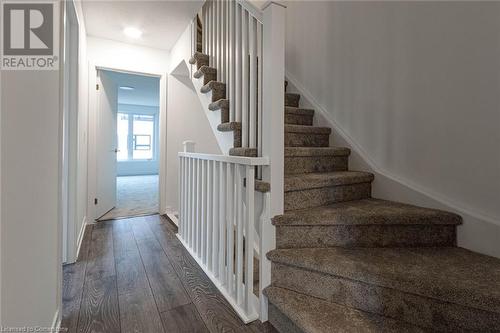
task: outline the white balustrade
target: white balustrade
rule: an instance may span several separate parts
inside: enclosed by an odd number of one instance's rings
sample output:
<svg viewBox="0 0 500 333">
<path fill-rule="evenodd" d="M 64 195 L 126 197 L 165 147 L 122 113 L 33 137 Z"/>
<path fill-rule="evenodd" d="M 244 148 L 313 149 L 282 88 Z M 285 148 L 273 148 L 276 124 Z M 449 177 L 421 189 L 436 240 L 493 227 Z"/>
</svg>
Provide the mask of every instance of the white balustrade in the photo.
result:
<svg viewBox="0 0 500 333">
<path fill-rule="evenodd" d="M 206 0 L 201 11 L 203 33 L 201 50 L 209 56 L 209 66 L 217 68 L 217 80 L 226 83 L 226 96 L 229 100 L 229 121 L 241 123 L 242 147 L 257 148 L 257 158 L 194 153 L 194 142 L 185 142 L 185 151 L 179 154 L 179 239 L 243 320 L 249 322 L 258 319 L 267 322 L 268 312 L 267 300 L 262 290 L 271 283 L 271 264 L 265 254 L 275 248 L 275 230 L 269 218 L 283 213 L 284 137 L 284 92 L 285 6 L 275 2 L 268 2 L 261 11 L 246 0 Z M 256 177 L 271 184 L 271 191 L 257 197 L 262 203 L 256 202 L 255 183 Z M 254 276 L 254 255 L 259 261 L 259 289 L 257 295 L 253 294 Z M 193 38 L 197 37 L 196 26 L 193 24 Z M 256 219 L 259 225 L 255 229 Z"/>
<path fill-rule="evenodd" d="M 262 152 L 262 137 L 259 117 L 262 113 L 262 95 L 263 35 L 263 14 L 247 1 L 241 0 L 207 0 L 202 8 L 203 22 L 203 52 L 209 55 L 210 66 L 217 68 L 217 80 L 226 83 L 226 96 L 230 101 L 230 121 L 242 122 L 242 147 L 258 148 L 258 152 Z"/>
<path fill-rule="evenodd" d="M 180 166 L 180 201 L 178 237 L 186 248 L 245 322 L 250 322 L 260 317 L 262 289 L 270 283 L 260 285 L 259 293 L 254 295 L 254 246 L 256 237 L 255 220 L 255 167 L 269 165 L 268 157 L 253 158 L 222 155 L 200 154 L 189 152 L 192 147 L 179 154 Z M 259 276 L 264 281 L 270 281 L 270 265 L 267 259 L 259 257 Z M 262 225 L 258 228 L 272 234 L 268 213 L 265 210 L 260 218 Z M 258 253 L 264 254 L 271 250 L 268 243 L 261 243 L 267 238 L 261 236 Z M 265 203 L 264 207 L 269 207 L 269 203 Z"/>
</svg>

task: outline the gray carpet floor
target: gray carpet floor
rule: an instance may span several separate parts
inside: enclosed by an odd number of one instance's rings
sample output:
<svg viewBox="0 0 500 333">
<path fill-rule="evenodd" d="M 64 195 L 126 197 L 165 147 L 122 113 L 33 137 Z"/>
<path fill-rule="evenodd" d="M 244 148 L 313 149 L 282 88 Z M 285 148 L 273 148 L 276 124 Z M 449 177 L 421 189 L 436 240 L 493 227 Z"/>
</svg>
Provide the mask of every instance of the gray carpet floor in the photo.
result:
<svg viewBox="0 0 500 333">
<path fill-rule="evenodd" d="M 158 213 L 159 210 L 158 205 L 158 175 L 146 175 L 142 176 L 129 176 L 117 177 L 117 203 L 116 207 L 104 215 L 99 219 L 100 221 L 128 217 L 147 215 Z"/>
</svg>

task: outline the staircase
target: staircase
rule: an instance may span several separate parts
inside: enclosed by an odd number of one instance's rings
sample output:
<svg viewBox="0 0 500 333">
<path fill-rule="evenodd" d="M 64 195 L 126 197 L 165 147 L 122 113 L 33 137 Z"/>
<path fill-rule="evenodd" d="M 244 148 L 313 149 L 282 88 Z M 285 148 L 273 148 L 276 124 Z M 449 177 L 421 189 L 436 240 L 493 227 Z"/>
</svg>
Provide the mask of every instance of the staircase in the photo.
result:
<svg viewBox="0 0 500 333">
<path fill-rule="evenodd" d="M 456 231 L 461 222 L 461 216 L 443 211 L 372 198 L 371 193 L 374 174 L 349 170 L 349 149 L 345 147 L 330 147 L 331 128 L 314 126 L 314 110 L 300 108 L 300 94 L 286 92 L 285 81 L 284 113 L 279 126 L 284 132 L 284 171 L 279 173 L 284 185 L 284 213 L 271 219 L 276 231 L 276 248 L 268 253 L 260 251 L 260 269 L 271 266 L 271 276 L 260 282 L 260 320 L 269 320 L 279 332 L 426 332 L 431 331 L 454 332 L 500 332 L 500 260 L 458 248 Z M 255 132 L 263 132 L 248 124 L 252 121 L 260 125 L 268 113 L 282 108 L 263 107 L 258 103 L 251 106 L 251 101 L 266 93 L 260 83 L 256 86 L 235 84 L 232 75 L 234 68 L 227 64 L 229 57 L 219 60 L 220 55 L 213 36 L 225 35 L 213 29 L 214 13 L 229 13 L 229 40 L 222 49 L 228 54 L 234 42 L 232 32 L 241 22 L 253 18 L 260 23 L 264 20 L 244 0 L 228 2 L 213 0 L 206 4 L 204 17 L 210 26 L 202 28 L 212 37 L 202 36 L 204 50 L 213 56 L 197 51 L 189 61 L 197 67 L 193 78 L 204 81 L 200 93 L 211 94 L 210 112 L 220 112 L 219 132 L 233 132 L 233 146 L 228 152 L 231 156 L 263 158 L 261 146 L 265 140 L 255 140 Z M 250 53 L 250 65 L 246 63 L 241 73 L 252 73 L 262 57 L 262 53 Z M 255 179 L 255 191 L 270 192 L 270 183 Z M 237 53 L 241 66 L 246 60 L 247 49 Z M 259 236 L 274 235 L 263 221 L 260 228 L 268 228 Z M 276 25 L 283 39 L 282 18 Z M 282 87 L 277 75 L 271 87 Z M 260 112 L 244 113 L 245 105 Z M 269 308 L 263 302 L 262 292 L 267 296 Z M 238 93 L 248 96 L 233 102 Z M 240 76 L 238 82 L 254 81 Z M 273 66 L 277 67 L 281 64 L 274 61 Z M 260 278 L 254 273 L 254 282 Z M 223 63 L 222 71 L 216 66 Z M 267 21 L 264 28 L 272 25 Z"/>
<path fill-rule="evenodd" d="M 312 126 L 315 111 L 299 108 L 300 95 L 285 93 L 285 214 L 272 218 L 276 229 L 277 248 L 266 255 L 272 262 L 272 284 L 265 291 L 270 303 L 269 320 L 280 332 L 405 332 L 440 331 L 452 332 L 467 331 L 489 332 L 500 331 L 500 260 L 456 247 L 456 228 L 461 222 L 461 217 L 451 213 L 371 198 L 371 186 L 374 176 L 370 173 L 348 170 L 349 148 L 329 147 L 330 128 Z"/>
</svg>

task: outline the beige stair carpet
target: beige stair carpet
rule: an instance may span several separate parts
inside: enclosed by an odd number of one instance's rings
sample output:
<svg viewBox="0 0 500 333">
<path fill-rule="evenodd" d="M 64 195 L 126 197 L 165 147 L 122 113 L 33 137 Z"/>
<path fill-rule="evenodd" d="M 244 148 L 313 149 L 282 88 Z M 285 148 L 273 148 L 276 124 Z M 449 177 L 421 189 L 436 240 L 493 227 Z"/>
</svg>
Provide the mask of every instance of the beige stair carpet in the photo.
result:
<svg viewBox="0 0 500 333">
<path fill-rule="evenodd" d="M 158 175 L 144 175 L 142 176 L 129 176 L 117 177 L 117 206 L 98 219 L 101 221 L 129 217 L 154 214 L 159 212 L 158 201 Z"/>
</svg>

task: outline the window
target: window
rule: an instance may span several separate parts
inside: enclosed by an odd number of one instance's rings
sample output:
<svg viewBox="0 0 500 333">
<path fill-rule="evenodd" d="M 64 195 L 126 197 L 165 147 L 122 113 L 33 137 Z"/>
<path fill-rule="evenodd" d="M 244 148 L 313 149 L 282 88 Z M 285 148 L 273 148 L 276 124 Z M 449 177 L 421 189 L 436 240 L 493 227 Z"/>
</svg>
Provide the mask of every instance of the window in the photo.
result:
<svg viewBox="0 0 500 333">
<path fill-rule="evenodd" d="M 154 159 L 154 151 L 156 119 L 155 115 L 133 114 L 118 113 L 117 121 L 118 147 L 119 151 L 116 158 L 120 161 L 133 160 L 150 160 Z"/>
</svg>

